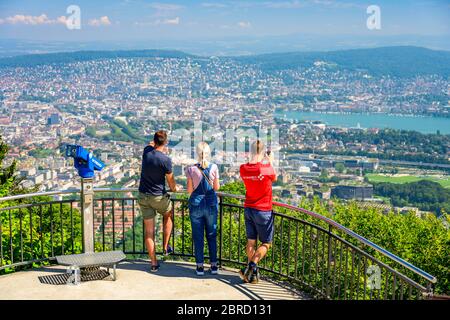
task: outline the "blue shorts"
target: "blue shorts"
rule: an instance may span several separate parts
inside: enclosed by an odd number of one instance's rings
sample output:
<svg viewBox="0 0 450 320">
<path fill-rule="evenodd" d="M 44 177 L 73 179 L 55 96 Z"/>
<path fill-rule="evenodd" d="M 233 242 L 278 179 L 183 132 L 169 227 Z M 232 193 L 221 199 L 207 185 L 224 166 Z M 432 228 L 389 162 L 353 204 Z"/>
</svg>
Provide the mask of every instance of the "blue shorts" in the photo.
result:
<svg viewBox="0 0 450 320">
<path fill-rule="evenodd" d="M 273 239 L 274 227 L 274 216 L 272 211 L 263 211 L 251 208 L 244 208 L 245 220 L 247 239 L 252 240 L 259 239 L 263 243 L 271 243 Z"/>
</svg>

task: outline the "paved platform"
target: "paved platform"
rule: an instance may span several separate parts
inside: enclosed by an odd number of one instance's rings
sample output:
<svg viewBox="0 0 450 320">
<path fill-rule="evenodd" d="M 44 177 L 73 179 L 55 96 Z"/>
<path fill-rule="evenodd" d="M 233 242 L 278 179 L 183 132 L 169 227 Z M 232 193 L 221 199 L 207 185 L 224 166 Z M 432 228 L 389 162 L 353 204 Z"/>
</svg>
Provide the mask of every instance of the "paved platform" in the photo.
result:
<svg viewBox="0 0 450 320">
<path fill-rule="evenodd" d="M 117 270 L 117 280 L 113 281 L 109 278 L 102 280 L 84 282 L 79 285 L 60 285 L 44 284 L 39 281 L 38 277 L 52 274 L 65 273 L 67 268 L 60 266 L 52 266 L 28 270 L 0 276 L 0 300 L 34 299 L 53 300 L 57 299 L 64 300 L 101 300 L 105 299 L 186 300 L 218 299 L 229 300 L 268 300 L 281 299 L 285 300 L 300 299 L 307 299 L 307 296 L 269 280 L 263 280 L 256 285 L 243 283 L 236 271 L 229 269 L 221 270 L 220 275 L 214 275 L 196 276 L 195 271 L 195 265 L 187 262 L 174 262 L 170 261 L 162 262 L 160 270 L 156 273 L 150 273 L 148 261 L 128 261 L 120 264 Z"/>
</svg>

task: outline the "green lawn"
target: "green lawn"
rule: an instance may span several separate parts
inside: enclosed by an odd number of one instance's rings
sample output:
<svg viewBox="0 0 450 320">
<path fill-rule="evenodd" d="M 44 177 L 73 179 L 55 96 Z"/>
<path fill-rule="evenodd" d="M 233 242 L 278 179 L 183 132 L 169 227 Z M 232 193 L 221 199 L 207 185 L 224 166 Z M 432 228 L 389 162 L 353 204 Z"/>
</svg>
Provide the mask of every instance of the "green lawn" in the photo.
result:
<svg viewBox="0 0 450 320">
<path fill-rule="evenodd" d="M 449 177 L 440 179 L 438 178 L 426 176 L 392 176 L 376 174 L 367 174 L 366 176 L 369 180 L 369 182 L 374 182 L 372 183 L 380 182 L 399 183 L 399 184 L 419 181 L 420 180 L 429 180 L 437 182 L 446 188 L 450 188 L 450 179 Z"/>
</svg>

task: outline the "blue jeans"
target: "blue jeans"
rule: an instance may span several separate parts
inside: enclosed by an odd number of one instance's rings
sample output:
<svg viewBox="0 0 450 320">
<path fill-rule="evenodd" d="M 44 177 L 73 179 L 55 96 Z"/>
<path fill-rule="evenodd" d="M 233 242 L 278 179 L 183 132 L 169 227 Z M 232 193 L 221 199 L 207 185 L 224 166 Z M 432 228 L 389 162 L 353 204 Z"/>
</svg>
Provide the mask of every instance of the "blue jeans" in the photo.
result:
<svg viewBox="0 0 450 320">
<path fill-rule="evenodd" d="M 196 206 L 189 205 L 190 212 L 190 216 L 192 231 L 192 235 L 194 243 L 194 251 L 196 262 L 199 264 L 204 262 L 204 236 L 206 230 L 206 237 L 208 245 L 210 261 L 212 263 L 217 263 L 217 227 L 218 205 L 208 206 L 204 202 L 200 205 Z"/>
</svg>

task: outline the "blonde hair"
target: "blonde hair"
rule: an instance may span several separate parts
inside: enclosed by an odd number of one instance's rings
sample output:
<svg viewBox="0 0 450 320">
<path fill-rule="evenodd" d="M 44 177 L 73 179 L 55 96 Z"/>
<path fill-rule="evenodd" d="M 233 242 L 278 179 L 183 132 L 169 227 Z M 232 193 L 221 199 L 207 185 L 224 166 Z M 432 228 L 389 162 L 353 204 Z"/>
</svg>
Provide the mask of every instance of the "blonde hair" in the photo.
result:
<svg viewBox="0 0 450 320">
<path fill-rule="evenodd" d="M 265 146 L 263 142 L 259 140 L 257 140 L 252 143 L 250 149 L 252 157 L 253 156 L 257 156 L 263 154 L 265 150 Z"/>
<path fill-rule="evenodd" d="M 207 168 L 209 164 L 209 160 L 211 155 L 211 151 L 209 146 L 206 142 L 202 141 L 197 145 L 196 150 L 197 155 L 197 159 L 202 168 Z"/>
</svg>

